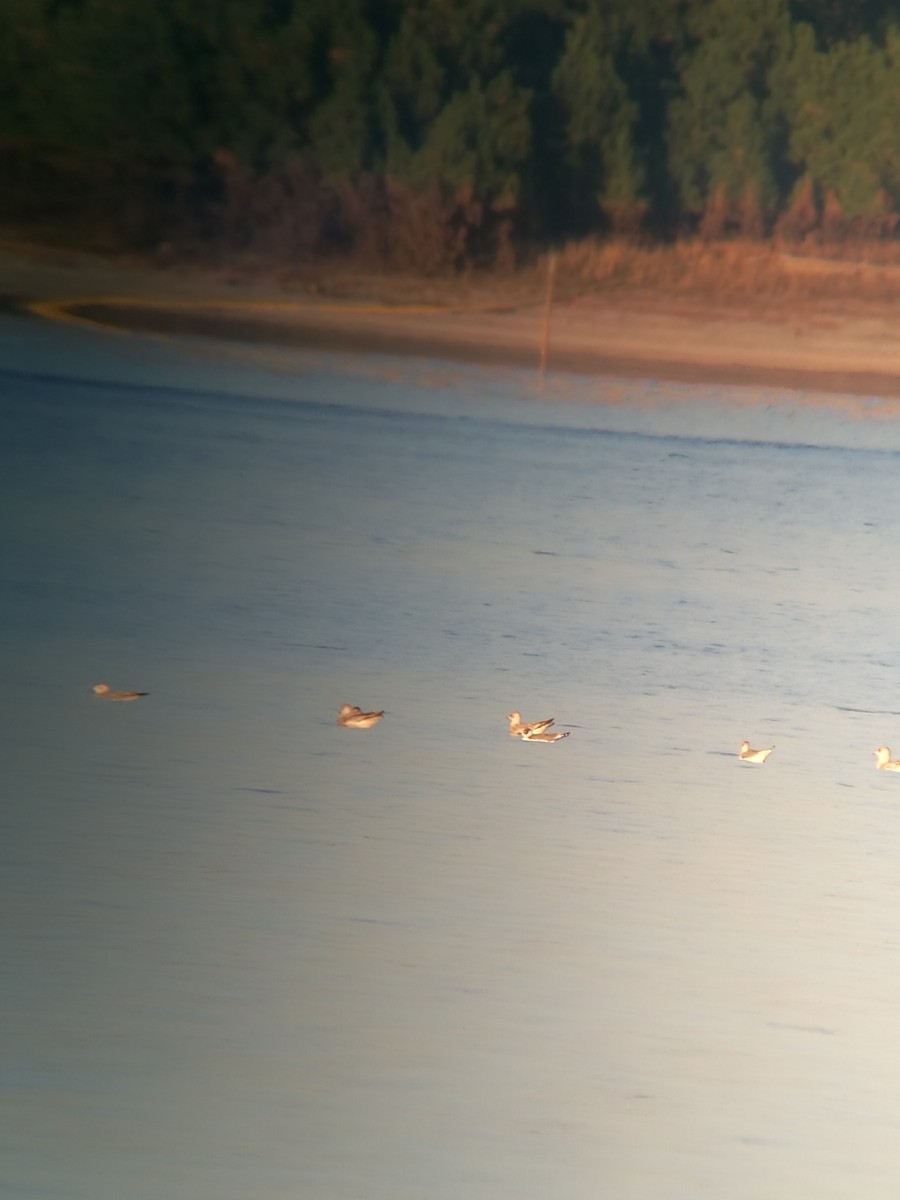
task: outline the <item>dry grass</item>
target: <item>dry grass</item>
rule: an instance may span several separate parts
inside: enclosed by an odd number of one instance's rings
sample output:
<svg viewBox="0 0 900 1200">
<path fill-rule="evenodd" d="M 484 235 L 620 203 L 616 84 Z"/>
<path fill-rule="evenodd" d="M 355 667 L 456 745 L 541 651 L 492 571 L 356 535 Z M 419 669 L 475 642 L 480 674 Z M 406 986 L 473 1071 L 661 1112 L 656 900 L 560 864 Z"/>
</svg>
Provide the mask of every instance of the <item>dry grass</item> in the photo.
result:
<svg viewBox="0 0 900 1200">
<path fill-rule="evenodd" d="M 567 244 L 558 254 L 560 287 L 566 292 L 608 293 L 613 291 L 686 301 L 718 302 L 733 307 L 769 305 L 780 308 L 812 304 L 821 307 L 845 303 L 877 307 L 900 300 L 900 243 L 845 244 L 832 246 L 811 245 L 784 249 L 776 245 L 736 240 L 716 242 L 684 241 L 670 245 L 641 245 L 624 241 L 585 241 Z"/>
<path fill-rule="evenodd" d="M 625 237 L 617 239 L 588 239 L 567 244 L 557 251 L 554 296 L 556 303 L 612 302 L 632 308 L 695 312 L 723 309 L 732 315 L 779 318 L 792 314 L 839 315 L 894 310 L 900 300 L 900 239 L 823 244 L 819 239 L 796 245 L 735 239 L 711 240 L 691 239 L 668 245 L 643 244 Z M 285 298 L 444 308 L 523 309 L 544 304 L 550 255 L 542 254 L 518 269 L 464 270 L 433 276 L 406 269 L 380 267 L 357 255 L 299 260 L 258 252 L 185 255 L 166 243 L 153 253 L 108 253 L 100 256 L 111 263 L 176 279 L 184 275 L 203 275 L 227 291 L 265 289 Z M 16 230 L 0 228 L 1 239 L 25 258 L 62 264 L 79 255 L 59 245 L 23 238 Z"/>
<path fill-rule="evenodd" d="M 688 311 L 695 306 L 721 306 L 734 313 L 779 314 L 795 311 L 881 310 L 900 301 L 900 242 L 783 248 L 774 244 L 735 240 L 708 242 L 693 240 L 667 245 L 642 245 L 630 240 L 589 240 L 567 244 L 556 253 L 555 300 L 561 303 L 613 298 L 646 307 L 673 307 Z M 362 269 L 349 258 L 320 262 L 282 273 L 284 286 L 302 289 L 326 299 L 365 300 L 394 304 L 429 304 L 441 307 L 471 306 L 521 308 L 544 303 L 549 255 L 543 254 L 528 266 L 512 271 L 473 271 L 432 278 L 401 271 Z"/>
</svg>

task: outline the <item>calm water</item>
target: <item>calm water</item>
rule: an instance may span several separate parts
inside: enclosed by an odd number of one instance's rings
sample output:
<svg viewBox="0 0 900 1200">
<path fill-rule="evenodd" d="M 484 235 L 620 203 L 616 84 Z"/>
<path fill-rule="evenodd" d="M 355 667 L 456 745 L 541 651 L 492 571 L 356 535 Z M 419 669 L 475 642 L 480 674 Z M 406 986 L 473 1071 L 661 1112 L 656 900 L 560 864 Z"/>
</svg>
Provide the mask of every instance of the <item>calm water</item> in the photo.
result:
<svg viewBox="0 0 900 1200">
<path fill-rule="evenodd" d="M 597 379 L 550 380 L 544 396 L 528 375 L 106 336 L 6 319 L 0 325 L 0 481 L 5 515 L 0 548 L 4 794 L 0 847 L 4 884 L 0 1192 L 16 1200 L 540 1200 L 894 1200 L 900 1163 L 900 1076 L 895 1052 L 900 980 L 900 779 L 873 770 L 872 747 L 900 744 L 897 643 L 900 554 L 900 429 L 871 401 L 837 397 L 803 408 L 791 396 Z M 511 707 L 572 729 L 560 745 L 526 745 L 505 733 Z M 342 701 L 388 710 L 373 732 L 340 731 L 334 717 Z M 91 683 L 150 690 L 135 706 L 94 701 Z M 737 763 L 741 738 L 778 748 L 764 769 Z"/>
</svg>

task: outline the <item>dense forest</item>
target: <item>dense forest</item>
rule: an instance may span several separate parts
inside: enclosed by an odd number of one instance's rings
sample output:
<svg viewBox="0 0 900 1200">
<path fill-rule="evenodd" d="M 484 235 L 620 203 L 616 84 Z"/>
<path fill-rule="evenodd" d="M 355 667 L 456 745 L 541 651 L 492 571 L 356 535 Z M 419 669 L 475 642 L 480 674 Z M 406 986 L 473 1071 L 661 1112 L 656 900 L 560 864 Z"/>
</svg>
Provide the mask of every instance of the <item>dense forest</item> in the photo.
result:
<svg viewBox="0 0 900 1200">
<path fill-rule="evenodd" d="M 508 265 L 524 254 L 572 238 L 608 233 L 663 240 L 690 234 L 706 238 L 892 237 L 900 214 L 900 0 L 190 0 L 4 0 L 0 10 L 0 216 L 74 236 L 104 234 L 111 244 L 202 246 L 255 250 L 293 259 L 345 252 L 374 263 L 437 272 L 474 263 Z"/>
</svg>

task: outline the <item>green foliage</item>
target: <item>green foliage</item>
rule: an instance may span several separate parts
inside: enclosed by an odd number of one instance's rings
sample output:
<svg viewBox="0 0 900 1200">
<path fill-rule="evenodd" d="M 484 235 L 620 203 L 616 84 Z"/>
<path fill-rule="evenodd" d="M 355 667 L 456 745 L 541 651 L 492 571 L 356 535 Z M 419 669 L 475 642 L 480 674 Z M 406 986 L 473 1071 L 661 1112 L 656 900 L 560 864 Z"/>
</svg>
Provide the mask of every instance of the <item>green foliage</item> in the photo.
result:
<svg viewBox="0 0 900 1200">
<path fill-rule="evenodd" d="M 637 116 L 637 108 L 616 68 L 617 37 L 616 22 L 608 20 L 599 7 L 592 7 L 572 24 L 566 37 L 565 49 L 552 81 L 567 113 L 567 137 L 571 163 L 589 179 L 600 197 L 607 191 L 610 180 L 610 157 L 615 161 L 614 187 L 623 194 L 614 198 L 632 199 L 641 191 L 642 179 L 633 157 L 631 132 Z"/>
<path fill-rule="evenodd" d="M 110 211 L 131 194 L 151 209 L 163 195 L 180 197 L 194 228 L 240 227 L 248 244 L 259 224 L 270 230 L 298 229 L 298 245 L 314 247 L 330 236 L 347 245 L 398 246 L 403 238 L 375 224 L 408 221 L 407 257 L 430 238 L 430 262 L 460 261 L 478 245 L 507 244 L 512 231 L 543 238 L 596 229 L 602 218 L 648 213 L 654 221 L 704 217 L 704 229 L 760 229 L 790 209 L 797 186 L 806 188 L 802 226 L 818 218 L 872 221 L 900 205 L 900 0 L 509 0 L 163 0 L 4 0 L 0 7 L 0 164 L 21 195 L 29 179 L 37 202 L 58 179 L 57 194 L 104 196 Z"/>
<path fill-rule="evenodd" d="M 516 167 L 524 161 L 529 150 L 528 97 L 524 90 L 515 88 L 507 72 L 494 77 L 485 88 L 474 78 L 465 91 L 456 91 L 428 129 L 428 135 L 417 156 L 418 162 L 425 171 L 422 181 L 432 177 L 456 192 L 471 190 L 475 198 L 488 200 L 498 208 L 514 208 L 520 182 Z"/>
<path fill-rule="evenodd" d="M 371 155 L 370 117 L 370 87 L 377 51 L 376 38 L 364 15 L 363 6 L 358 0 L 341 0 L 324 6 L 327 16 L 319 22 L 318 37 L 311 44 L 319 50 L 319 61 L 307 59 L 306 78 L 311 78 L 317 66 L 321 72 L 318 97 L 310 97 L 313 102 L 305 126 L 309 154 L 326 180 L 351 178 L 368 166 Z"/>
<path fill-rule="evenodd" d="M 593 0 L 569 23 L 562 55 L 551 80 L 566 117 L 566 158 L 579 186 L 590 191 L 602 207 L 637 204 L 647 198 L 647 147 L 639 141 L 638 130 L 642 115 L 640 97 L 646 89 L 642 79 L 659 65 L 652 57 L 653 49 L 676 40 L 679 5 L 660 3 L 629 4 L 621 0 Z"/>
<path fill-rule="evenodd" d="M 838 42 L 848 42 L 867 35 L 878 44 L 882 44 L 890 26 L 900 20 L 900 4 L 894 0 L 792 0 L 791 11 L 794 22 L 810 26 L 814 34 L 818 49 L 827 49 Z"/>
<path fill-rule="evenodd" d="M 785 0 L 746 0 L 740 5 L 728 0 L 705 0 L 693 10 L 688 26 L 691 43 L 682 56 L 680 75 L 681 95 L 670 104 L 669 167 L 685 208 L 698 212 L 720 190 L 733 203 L 751 191 L 764 208 L 773 206 L 779 194 L 779 153 L 783 137 L 783 112 L 771 89 L 771 79 L 790 47 L 790 21 Z"/>
<path fill-rule="evenodd" d="M 885 196 L 900 198 L 900 130 L 896 121 L 900 96 L 900 32 L 890 29 L 883 49 L 864 36 L 847 43 L 839 42 L 826 51 L 816 49 L 813 29 L 802 24 L 796 28 L 793 51 L 783 73 L 782 86 L 791 110 L 789 153 L 798 171 L 809 177 L 820 200 L 831 192 L 848 217 L 873 215 L 884 211 Z"/>
<path fill-rule="evenodd" d="M 503 46 L 511 16 L 524 7 L 513 0 L 498 3 L 494 0 L 415 0 L 405 5 L 399 26 L 386 51 L 378 103 L 384 169 L 388 176 L 419 190 L 433 183 L 451 193 L 469 191 L 479 201 L 501 208 L 513 207 L 521 186 L 520 170 L 531 149 L 530 90 L 516 84 L 511 70 L 503 68 Z"/>
</svg>

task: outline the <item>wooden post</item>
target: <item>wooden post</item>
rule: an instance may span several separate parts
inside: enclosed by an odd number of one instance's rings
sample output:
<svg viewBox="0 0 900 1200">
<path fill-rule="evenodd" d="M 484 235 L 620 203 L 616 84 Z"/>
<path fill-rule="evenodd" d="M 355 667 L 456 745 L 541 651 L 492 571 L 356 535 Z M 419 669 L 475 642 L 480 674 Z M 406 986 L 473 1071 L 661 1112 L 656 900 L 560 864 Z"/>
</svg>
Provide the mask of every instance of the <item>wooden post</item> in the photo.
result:
<svg viewBox="0 0 900 1200">
<path fill-rule="evenodd" d="M 555 251 L 550 253 L 548 257 L 546 290 L 543 326 L 540 355 L 540 373 L 543 378 L 546 373 L 552 302 L 557 258 Z"/>
</svg>

